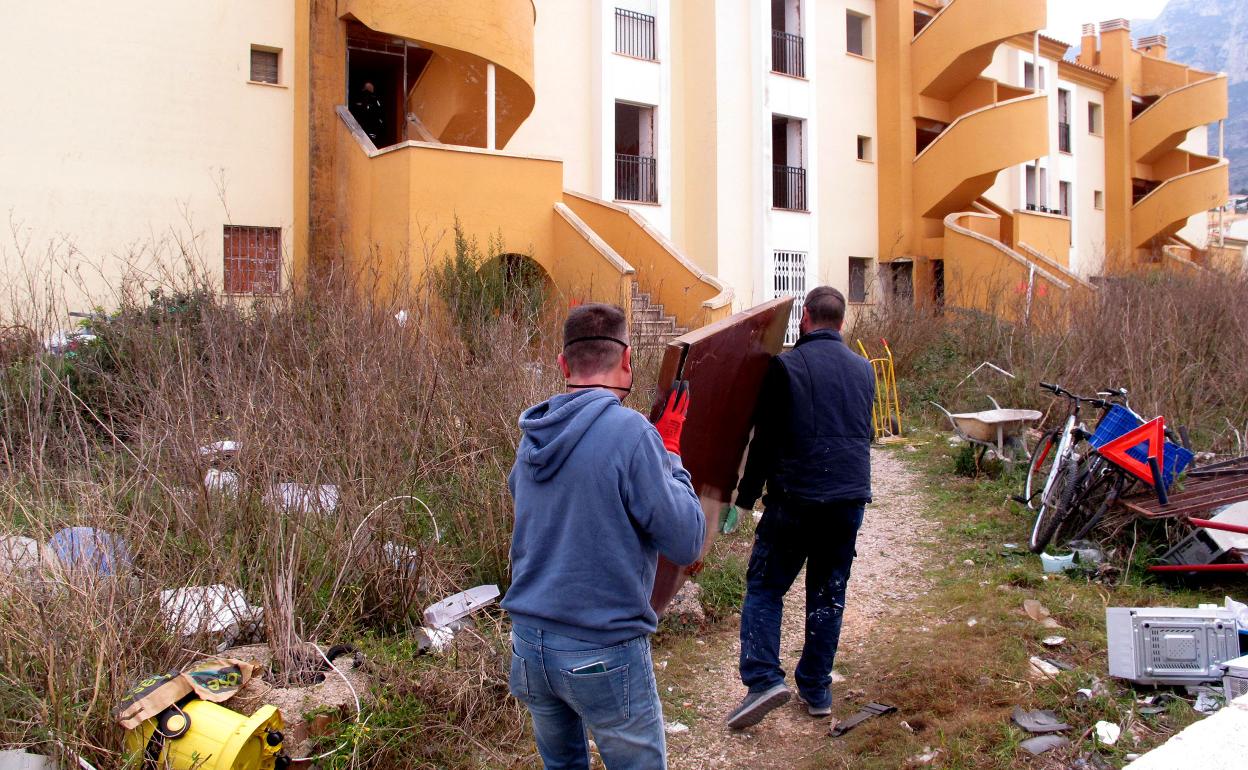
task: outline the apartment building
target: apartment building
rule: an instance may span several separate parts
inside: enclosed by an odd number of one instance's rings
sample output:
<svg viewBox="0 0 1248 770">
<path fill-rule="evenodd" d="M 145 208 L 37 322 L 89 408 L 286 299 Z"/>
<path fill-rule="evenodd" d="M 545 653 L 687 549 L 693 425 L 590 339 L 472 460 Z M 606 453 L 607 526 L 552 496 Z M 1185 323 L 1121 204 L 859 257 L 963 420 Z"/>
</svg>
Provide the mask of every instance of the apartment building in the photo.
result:
<svg viewBox="0 0 1248 770">
<path fill-rule="evenodd" d="M 767 0 L 753 3 L 712 0 L 539 0 L 536 32 L 537 106 L 512 143 L 534 154 L 556 154 L 563 158 L 570 189 L 608 200 L 643 217 L 693 262 L 734 289 L 738 307 L 785 295 L 799 296 L 819 282 L 842 286 L 858 304 L 869 300 L 876 260 L 875 71 L 872 0 Z"/>
<path fill-rule="evenodd" d="M 1086 29 L 1077 59 L 1066 43 L 1044 37 L 1045 0 L 307 0 L 271 0 L 246 11 L 169 9 L 123 25 L 83 0 L 64 0 L 65 13 L 29 10 L 5 33 L 13 51 L 38 38 L 14 29 L 52 29 L 83 42 L 52 62 L 20 56 L 3 70 L 12 90 L 32 90 L 29 115 L 0 121 L 0 199 L 29 243 L 70 243 L 72 260 L 102 262 L 96 288 L 117 278 L 121 252 L 156 235 L 160 255 L 190 248 L 203 257 L 228 294 L 264 293 L 319 272 L 353 272 L 391 288 L 445 258 L 454 222 L 482 244 L 501 236 L 505 260 L 530 260 L 547 283 L 571 302 L 593 297 L 623 302 L 639 286 L 681 326 L 697 326 L 741 307 L 827 283 L 842 288 L 856 308 L 885 300 L 985 308 L 1023 318 L 1033 303 L 1092 288 L 1101 277 L 1136 269 L 1201 269 L 1222 264 L 1220 245 L 1206 242 L 1205 212 L 1226 200 L 1226 161 L 1205 146 L 1204 127 L 1226 116 L 1226 78 L 1167 61 L 1164 36 L 1135 41 L 1121 19 Z M 20 269 L 25 251 L 3 248 L 4 267 Z M 110 29 L 110 49 L 128 54 L 103 56 L 98 31 Z"/>
</svg>

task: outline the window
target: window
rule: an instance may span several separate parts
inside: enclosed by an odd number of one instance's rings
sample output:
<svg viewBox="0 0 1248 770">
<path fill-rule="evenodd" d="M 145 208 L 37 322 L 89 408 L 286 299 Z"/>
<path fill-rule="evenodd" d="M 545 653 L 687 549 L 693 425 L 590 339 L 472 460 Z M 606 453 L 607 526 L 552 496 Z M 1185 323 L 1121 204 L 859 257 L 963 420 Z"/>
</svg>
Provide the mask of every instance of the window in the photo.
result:
<svg viewBox="0 0 1248 770">
<path fill-rule="evenodd" d="M 1095 190 L 1093 196 L 1094 208 L 1098 210 L 1104 210 L 1104 192 L 1100 190 Z"/>
<path fill-rule="evenodd" d="M 857 138 L 857 159 L 863 161 L 869 162 L 873 160 L 872 154 L 871 141 L 870 137 L 859 135 Z"/>
<path fill-rule="evenodd" d="M 652 61 L 656 60 L 655 31 L 655 16 L 616 7 L 616 33 L 615 52 L 621 54 Z"/>
<path fill-rule="evenodd" d="M 773 207 L 799 211 L 807 211 L 807 195 L 804 147 L 804 121 L 773 114 Z"/>
<path fill-rule="evenodd" d="M 252 46 L 250 53 L 250 81 L 254 82 L 274 84 L 279 84 L 279 66 L 280 50 Z"/>
<path fill-rule="evenodd" d="M 1058 213 L 1063 216 L 1070 217 L 1070 211 L 1071 183 L 1066 181 L 1061 181 L 1059 184 L 1059 208 Z"/>
<path fill-rule="evenodd" d="M 1090 102 L 1088 105 L 1088 132 L 1092 134 L 1100 136 L 1102 133 L 1102 105 Z"/>
<path fill-rule="evenodd" d="M 785 345 L 794 345 L 799 335 L 798 328 L 802 313 L 802 306 L 806 292 L 806 254 L 802 252 L 788 251 L 775 251 L 773 261 L 773 285 L 772 298 L 793 297 L 794 301 L 785 338 Z"/>
<path fill-rule="evenodd" d="M 778 73 L 804 78 L 804 39 L 801 33 L 801 9 L 799 0 L 772 0 L 771 18 L 772 28 L 772 46 L 771 71 Z"/>
<path fill-rule="evenodd" d="M 849 284 L 848 301 L 854 303 L 864 303 L 868 301 L 868 278 L 871 268 L 871 259 L 849 257 Z"/>
<path fill-rule="evenodd" d="M 616 152 L 615 175 L 615 196 L 617 200 L 652 203 L 657 203 L 657 163 L 655 155 L 655 139 L 654 108 L 617 102 L 615 112 L 615 146 Z"/>
<path fill-rule="evenodd" d="M 847 10 L 846 15 L 847 43 L 847 53 L 869 58 L 872 54 L 870 48 L 870 17 Z"/>
<path fill-rule="evenodd" d="M 1026 165 L 1025 181 L 1026 209 L 1030 211 L 1036 211 L 1047 212 L 1047 169 L 1040 167 L 1038 177 L 1035 164 Z"/>
<path fill-rule="evenodd" d="M 225 225 L 224 230 L 224 291 L 228 294 L 275 294 L 280 290 L 282 261 L 281 238 L 281 228 Z"/>
<path fill-rule="evenodd" d="M 1065 89 L 1058 89 L 1058 136 L 1059 152 L 1071 153 L 1070 106 L 1070 91 Z"/>
<path fill-rule="evenodd" d="M 1037 86 L 1035 72 L 1035 65 L 1031 62 L 1024 63 L 1024 87 L 1043 91 L 1045 88 L 1045 68 L 1042 64 L 1039 69 L 1039 81 Z"/>
</svg>

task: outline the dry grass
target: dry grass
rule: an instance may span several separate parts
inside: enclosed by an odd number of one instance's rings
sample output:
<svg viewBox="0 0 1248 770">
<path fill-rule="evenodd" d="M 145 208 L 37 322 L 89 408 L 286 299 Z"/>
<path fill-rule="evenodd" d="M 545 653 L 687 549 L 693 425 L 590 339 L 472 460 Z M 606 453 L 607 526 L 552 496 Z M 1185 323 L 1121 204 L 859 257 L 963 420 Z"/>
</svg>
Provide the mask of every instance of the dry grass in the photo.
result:
<svg viewBox="0 0 1248 770">
<path fill-rule="evenodd" d="M 252 604 L 262 605 L 279 678 L 296 672 L 299 643 L 375 640 L 379 671 L 409 703 L 420 702 L 428 725 L 408 725 L 430 744 L 409 760 L 385 751 L 394 741 L 362 741 L 358 761 L 380 767 L 429 766 L 429 756 L 447 757 L 517 733 L 519 711 L 505 696 L 506 663 L 498 626 L 486 624 L 453 665 L 421 665 L 421 678 L 398 675 L 416 653 L 401 644 L 426 604 L 477 583 L 507 583 L 511 509 L 505 479 L 514 456 L 517 414 L 557 389 L 559 382 L 544 330 L 558 329 L 558 313 L 522 300 L 475 296 L 446 312 L 445 287 L 438 282 L 382 295 L 365 286 L 336 284 L 305 295 L 289 293 L 244 305 L 214 297 L 195 276 L 162 294 L 121 296 L 119 312 L 92 325 L 97 340 L 64 357 L 37 353 L 25 328 L 46 329 L 48 316 L 34 311 L 0 344 L 0 535 L 23 535 L 43 542 L 65 526 L 94 526 L 128 543 L 134 567 L 112 578 L 38 568 L 8 581 L 0 594 L 0 745 L 68 748 L 103 768 L 123 765 L 120 736 L 109 715 L 121 694 L 145 674 L 167 670 L 215 649 L 215 638 L 178 638 L 161 623 L 160 590 L 221 582 L 242 589 Z M 340 496 L 333 511 L 312 504 L 280 509 L 271 491 L 275 483 L 335 484 Z M 207 490 L 201 479 L 213 468 L 238 474 L 236 492 Z M 241 444 L 236 458 L 214 461 L 199 448 L 227 438 Z M 392 547 L 408 548 L 416 556 L 396 564 Z"/>
<path fill-rule="evenodd" d="M 1242 301 L 1248 288 L 1248 277 L 1229 277 L 1211 273 L 1197 276 L 1158 274 L 1118 279 L 1072 304 L 1069 324 L 1046 323 L 1043 318 L 1028 326 L 1005 323 L 986 315 L 950 310 L 941 315 L 886 306 L 859 319 L 847 337 L 871 343 L 885 337 L 894 351 L 903 404 L 912 412 L 936 416 L 926 402 L 932 399 L 952 408 L 988 408 L 983 393 L 993 394 L 1004 406 L 1049 409 L 1052 398 L 1035 386 L 1038 381 L 1056 382 L 1083 394 L 1113 385 L 1130 389 L 1132 407 L 1144 415 L 1164 414 L 1170 424 L 1190 426 L 1197 448 L 1227 453 L 1238 449 L 1231 423 L 1243 431 L 1248 411 L 1248 305 Z M 1014 373 L 1016 380 L 985 370 L 963 385 L 958 384 L 984 360 Z M 1061 405 L 1053 414 L 1064 416 Z"/>
</svg>

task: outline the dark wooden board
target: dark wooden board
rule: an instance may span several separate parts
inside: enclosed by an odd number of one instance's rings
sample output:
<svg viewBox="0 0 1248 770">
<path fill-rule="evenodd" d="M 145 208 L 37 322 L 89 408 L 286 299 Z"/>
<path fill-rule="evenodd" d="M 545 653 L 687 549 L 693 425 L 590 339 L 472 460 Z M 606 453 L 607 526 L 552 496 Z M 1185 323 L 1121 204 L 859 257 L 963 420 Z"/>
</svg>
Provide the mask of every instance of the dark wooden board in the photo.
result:
<svg viewBox="0 0 1248 770">
<path fill-rule="evenodd" d="M 1170 495 L 1167 506 L 1162 506 L 1152 493 L 1142 493 L 1123 500 L 1124 507 L 1140 515 L 1150 518 L 1164 518 L 1197 515 L 1231 503 L 1248 500 L 1248 477 L 1238 472 L 1248 466 L 1248 457 L 1238 458 L 1213 465 L 1203 467 L 1185 477 L 1182 490 Z"/>
<path fill-rule="evenodd" d="M 732 499 L 750 435 L 753 412 L 770 359 L 781 350 L 793 299 L 783 298 L 767 302 L 672 340 L 667 346 L 658 376 L 659 392 L 650 417 L 654 420 L 663 409 L 673 381 L 679 378 L 690 381 L 691 402 L 682 437 L 682 461 L 702 502 L 708 528 L 702 556 L 708 551 L 719 528 L 721 511 Z M 661 615 L 687 577 L 687 570 L 661 557 L 650 604 Z"/>
</svg>

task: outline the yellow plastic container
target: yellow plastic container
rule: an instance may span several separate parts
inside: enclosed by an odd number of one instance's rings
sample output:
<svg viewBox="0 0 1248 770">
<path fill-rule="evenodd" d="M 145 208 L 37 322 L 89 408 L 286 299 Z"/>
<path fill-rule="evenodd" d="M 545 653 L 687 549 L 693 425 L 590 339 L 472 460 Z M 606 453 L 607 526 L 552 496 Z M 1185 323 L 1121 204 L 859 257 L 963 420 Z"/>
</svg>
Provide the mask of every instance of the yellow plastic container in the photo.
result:
<svg viewBox="0 0 1248 770">
<path fill-rule="evenodd" d="M 193 700 L 186 704 L 184 711 L 190 722 L 189 728 L 181 737 L 165 739 L 158 766 L 176 770 L 271 770 L 282 747 L 280 740 L 270 746 L 270 734 L 282 730 L 282 717 L 276 707 L 267 704 L 248 717 L 209 701 Z M 127 749 L 141 757 L 156 726 L 154 718 L 146 721 L 138 728 L 127 733 L 125 739 Z"/>
</svg>

